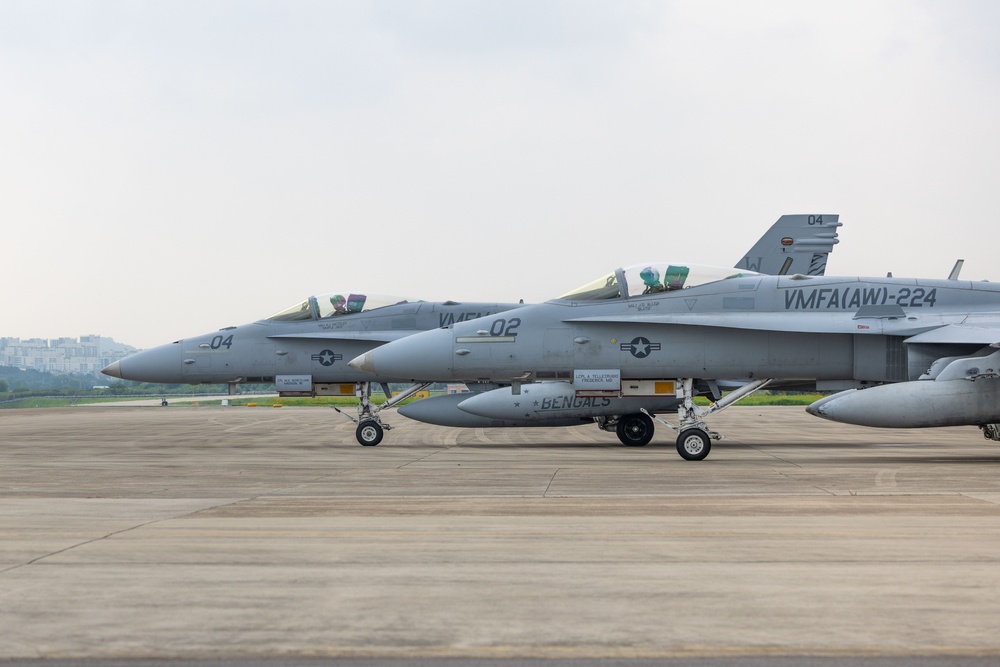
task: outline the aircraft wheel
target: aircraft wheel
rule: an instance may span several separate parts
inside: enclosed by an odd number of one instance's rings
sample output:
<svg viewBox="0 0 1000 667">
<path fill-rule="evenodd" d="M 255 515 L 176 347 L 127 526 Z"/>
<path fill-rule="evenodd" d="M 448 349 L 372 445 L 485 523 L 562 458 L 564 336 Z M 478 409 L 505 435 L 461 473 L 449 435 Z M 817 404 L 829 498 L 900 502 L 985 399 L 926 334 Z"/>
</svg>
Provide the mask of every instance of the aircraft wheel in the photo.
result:
<svg viewBox="0 0 1000 667">
<path fill-rule="evenodd" d="M 381 442 L 384 433 L 383 428 L 377 421 L 370 420 L 360 422 L 356 430 L 356 437 L 359 443 L 364 446 L 376 446 Z"/>
<path fill-rule="evenodd" d="M 652 419 L 646 415 L 641 413 L 637 413 L 623 416 L 619 419 L 616 429 L 617 436 L 622 443 L 627 446 L 646 446 L 651 440 L 654 433 L 654 427 Z"/>
<path fill-rule="evenodd" d="M 694 461 L 700 461 L 707 457 L 711 449 L 711 442 L 709 436 L 704 430 L 697 428 L 691 428 L 681 432 L 677 439 L 676 446 L 678 452 L 681 457 L 687 460 Z"/>
</svg>

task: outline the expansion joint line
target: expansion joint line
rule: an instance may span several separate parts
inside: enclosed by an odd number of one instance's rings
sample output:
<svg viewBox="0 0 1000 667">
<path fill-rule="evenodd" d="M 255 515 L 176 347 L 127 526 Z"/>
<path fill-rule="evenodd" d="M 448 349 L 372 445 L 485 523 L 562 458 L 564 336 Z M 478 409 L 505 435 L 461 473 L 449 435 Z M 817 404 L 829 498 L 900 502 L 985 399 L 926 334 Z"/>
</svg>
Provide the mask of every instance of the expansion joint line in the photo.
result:
<svg viewBox="0 0 1000 667">
<path fill-rule="evenodd" d="M 443 452 L 446 452 L 453 448 L 460 446 L 460 443 L 456 443 L 452 445 L 443 445 L 441 449 L 435 451 L 402 464 L 397 466 L 396 469 L 398 470 L 413 464 L 422 462 Z"/>
<path fill-rule="evenodd" d="M 172 516 L 155 519 L 110 532 L 36 557 L 26 561 L 0 570 L 0 575 L 10 572 L 23 567 L 33 565 L 52 557 L 92 544 L 166 521 L 170 521 L 189 516 L 237 504 L 276 493 L 281 490 L 273 490 L 251 497 L 200 508 L 194 511 Z M 290 489 L 300 485 L 294 485 Z"/>
<path fill-rule="evenodd" d="M 557 468 L 553 473 L 549 480 L 545 490 L 542 495 L 543 498 L 546 497 L 553 483 L 556 476 L 562 468 Z"/>
<path fill-rule="evenodd" d="M 14 565 L 0 570 L 0 574 L 4 574 L 23 567 L 33 565 L 51 557 L 66 553 L 75 549 L 99 542 L 131 531 L 149 526 L 164 521 L 173 519 L 178 517 L 166 517 L 131 526 L 80 542 L 52 552 L 38 556 L 25 562 Z"/>
</svg>

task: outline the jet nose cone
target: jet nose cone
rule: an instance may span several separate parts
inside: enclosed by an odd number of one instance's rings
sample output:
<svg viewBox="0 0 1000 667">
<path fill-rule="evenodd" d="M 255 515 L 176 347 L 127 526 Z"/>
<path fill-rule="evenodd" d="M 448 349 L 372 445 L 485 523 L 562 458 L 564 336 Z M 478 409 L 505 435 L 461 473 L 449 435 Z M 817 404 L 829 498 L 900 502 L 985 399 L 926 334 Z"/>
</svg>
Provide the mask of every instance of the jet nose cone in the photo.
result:
<svg viewBox="0 0 1000 667">
<path fill-rule="evenodd" d="M 103 370 L 104 374 L 122 379 L 143 382 L 166 383 L 180 383 L 184 381 L 182 375 L 182 365 L 180 346 L 176 344 L 169 344 L 138 352 L 113 363 Z"/>
<path fill-rule="evenodd" d="M 374 373 L 374 364 L 372 359 L 371 352 L 367 352 L 351 360 L 348 364 L 350 367 L 360 371 Z"/>
<path fill-rule="evenodd" d="M 381 378 L 405 380 L 445 380 L 451 378 L 452 364 L 452 333 L 447 330 L 431 330 L 412 335 L 386 344 L 371 350 L 350 361 L 349 365 L 357 370 L 377 375 Z"/>
</svg>

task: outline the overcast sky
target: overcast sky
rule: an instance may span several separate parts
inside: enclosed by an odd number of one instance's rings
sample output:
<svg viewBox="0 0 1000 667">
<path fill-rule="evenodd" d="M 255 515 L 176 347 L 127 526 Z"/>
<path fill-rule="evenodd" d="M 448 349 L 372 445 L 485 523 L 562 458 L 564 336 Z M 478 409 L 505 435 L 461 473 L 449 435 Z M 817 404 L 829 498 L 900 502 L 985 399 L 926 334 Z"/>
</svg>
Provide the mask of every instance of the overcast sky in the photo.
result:
<svg viewBox="0 0 1000 667">
<path fill-rule="evenodd" d="M 432 300 L 540 301 L 556 296 L 616 266 L 667 258 L 731 266 L 781 213 L 839 213 L 844 225 L 827 273 L 945 277 L 957 257 L 967 259 L 962 278 L 1000 279 L 996 261 L 1000 164 L 1000 3 L 941 1 L 582 1 L 248 2 L 61 2 L 0 0 L 0 242 L 3 280 L 0 336 L 48 338 L 98 333 L 141 348 L 265 317 L 315 292 L 354 291 Z"/>
</svg>

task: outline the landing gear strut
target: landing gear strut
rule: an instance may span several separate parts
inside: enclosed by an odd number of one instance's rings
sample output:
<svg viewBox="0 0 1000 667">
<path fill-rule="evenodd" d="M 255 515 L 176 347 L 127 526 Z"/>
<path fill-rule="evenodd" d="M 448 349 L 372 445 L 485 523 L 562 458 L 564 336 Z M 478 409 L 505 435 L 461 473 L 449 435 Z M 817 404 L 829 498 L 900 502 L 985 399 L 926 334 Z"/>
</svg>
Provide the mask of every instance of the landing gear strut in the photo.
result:
<svg viewBox="0 0 1000 667">
<path fill-rule="evenodd" d="M 679 425 L 672 424 L 657 417 L 652 417 L 679 433 L 676 443 L 678 454 L 686 460 L 699 461 L 707 457 L 711 450 L 711 440 L 721 440 L 724 436 L 708 429 L 704 417 L 730 406 L 771 383 L 772 379 L 755 380 L 739 388 L 706 408 L 699 408 L 694 405 L 693 379 L 686 378 L 679 381 L 677 395 L 681 400 L 678 410 Z M 650 416 L 643 410 L 644 415 Z"/>
<path fill-rule="evenodd" d="M 356 433 L 356 439 L 363 446 L 377 446 L 383 439 L 384 431 L 391 430 L 392 426 L 381 421 L 379 414 L 381 410 L 391 407 L 420 391 L 428 387 L 431 383 L 416 384 L 393 397 L 387 384 L 381 384 L 387 399 L 383 404 L 374 407 L 371 401 L 371 382 L 362 382 L 355 385 L 355 393 L 359 400 L 357 420 L 334 406 L 333 407 L 338 413 L 343 414 L 357 424 Z"/>
</svg>

